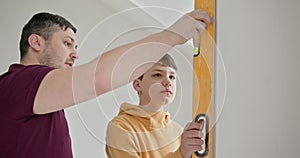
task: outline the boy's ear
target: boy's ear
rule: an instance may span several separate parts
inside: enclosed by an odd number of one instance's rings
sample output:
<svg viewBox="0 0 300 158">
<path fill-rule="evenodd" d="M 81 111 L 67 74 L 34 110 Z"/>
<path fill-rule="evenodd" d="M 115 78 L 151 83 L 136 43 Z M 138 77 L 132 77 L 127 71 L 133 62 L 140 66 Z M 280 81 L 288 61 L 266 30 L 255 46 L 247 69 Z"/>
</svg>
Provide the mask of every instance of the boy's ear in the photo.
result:
<svg viewBox="0 0 300 158">
<path fill-rule="evenodd" d="M 28 39 L 29 46 L 35 51 L 37 52 L 41 50 L 41 44 L 42 40 L 41 42 L 42 39 L 39 35 L 35 34 L 31 34 Z"/>
<path fill-rule="evenodd" d="M 133 81 L 133 86 L 134 88 L 138 93 L 141 92 L 140 81 L 142 80 L 137 79 Z"/>
</svg>

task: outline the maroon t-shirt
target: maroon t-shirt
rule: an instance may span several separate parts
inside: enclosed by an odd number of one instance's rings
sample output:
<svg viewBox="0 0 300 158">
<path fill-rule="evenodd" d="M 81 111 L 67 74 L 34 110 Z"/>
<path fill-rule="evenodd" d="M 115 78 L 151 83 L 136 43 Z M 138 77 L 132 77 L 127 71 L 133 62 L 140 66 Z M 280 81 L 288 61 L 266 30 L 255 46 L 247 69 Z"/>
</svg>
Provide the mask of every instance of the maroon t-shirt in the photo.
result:
<svg viewBox="0 0 300 158">
<path fill-rule="evenodd" d="M 33 113 L 33 107 L 34 99 L 40 84 L 46 74 L 54 69 L 46 66 L 36 65 L 26 66 L 18 64 L 14 64 L 10 66 L 9 71 L 0 76 L 0 158 L 72 158 L 71 142 L 67 123 L 64 112 L 63 110 L 43 115 L 37 115 Z"/>
</svg>

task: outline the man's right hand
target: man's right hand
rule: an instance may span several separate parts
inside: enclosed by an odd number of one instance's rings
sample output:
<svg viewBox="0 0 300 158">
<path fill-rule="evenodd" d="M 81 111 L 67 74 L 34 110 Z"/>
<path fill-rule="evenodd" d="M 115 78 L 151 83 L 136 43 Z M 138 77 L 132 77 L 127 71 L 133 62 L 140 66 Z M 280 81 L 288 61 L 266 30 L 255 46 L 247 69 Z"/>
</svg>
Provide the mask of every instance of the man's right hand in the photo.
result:
<svg viewBox="0 0 300 158">
<path fill-rule="evenodd" d="M 174 39 L 170 39 L 173 40 L 177 40 L 178 44 L 183 44 L 189 40 L 189 39 L 193 38 L 194 44 L 195 48 L 199 46 L 195 44 L 200 42 L 201 33 L 213 22 L 213 19 L 204 11 L 200 9 L 198 9 L 184 15 L 166 30 L 173 32 L 174 33 L 175 33 Z"/>
</svg>

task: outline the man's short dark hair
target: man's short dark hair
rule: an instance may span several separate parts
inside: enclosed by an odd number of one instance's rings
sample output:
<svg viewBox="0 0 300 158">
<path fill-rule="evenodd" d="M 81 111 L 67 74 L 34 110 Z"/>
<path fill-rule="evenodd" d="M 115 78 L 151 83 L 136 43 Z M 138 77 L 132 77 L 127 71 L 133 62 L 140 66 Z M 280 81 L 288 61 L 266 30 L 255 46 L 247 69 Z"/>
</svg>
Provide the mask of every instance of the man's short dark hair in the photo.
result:
<svg viewBox="0 0 300 158">
<path fill-rule="evenodd" d="M 28 39 L 31 34 L 35 34 L 39 35 L 45 39 L 46 40 L 50 39 L 49 38 L 53 33 L 57 31 L 58 26 L 63 30 L 70 28 L 72 29 L 75 34 L 77 30 L 68 20 L 67 20 L 63 17 L 59 15 L 55 15 L 50 13 L 42 12 L 34 15 L 29 21 L 23 28 L 19 45 L 21 59 L 27 54 L 29 46 Z"/>
</svg>

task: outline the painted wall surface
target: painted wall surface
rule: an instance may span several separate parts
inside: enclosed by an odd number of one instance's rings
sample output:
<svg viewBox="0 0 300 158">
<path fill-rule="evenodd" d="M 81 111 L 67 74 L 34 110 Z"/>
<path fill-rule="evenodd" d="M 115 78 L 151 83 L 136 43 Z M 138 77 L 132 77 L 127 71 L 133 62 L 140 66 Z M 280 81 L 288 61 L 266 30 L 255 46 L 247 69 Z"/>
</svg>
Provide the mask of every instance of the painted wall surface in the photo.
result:
<svg viewBox="0 0 300 158">
<path fill-rule="evenodd" d="M 300 94 L 300 66 L 299 39 L 300 33 L 299 29 L 300 1 L 294 0 L 281 1 L 277 0 L 229 0 L 217 2 L 217 24 L 216 81 L 216 119 L 216 157 L 220 158 L 287 157 L 298 157 L 300 153 L 298 149 L 300 145 L 300 127 L 299 118 L 300 106 L 298 94 Z M 76 65 L 84 63 L 107 50 L 122 44 L 142 38 L 149 34 L 159 31 L 174 22 L 180 15 L 193 9 L 193 1 L 155 0 L 151 1 L 141 0 L 126 1 L 122 0 L 90 0 L 82 1 L 60 0 L 45 1 L 29 0 L 25 1 L 7 0 L 1 0 L 0 11 L 1 28 L 0 33 L 1 48 L 0 61 L 0 73 L 5 72 L 11 63 L 17 63 L 19 59 L 18 45 L 22 28 L 35 12 L 46 11 L 62 15 L 72 22 L 78 29 L 77 38 L 79 46 L 79 59 Z M 91 100 L 66 109 L 67 118 L 69 123 L 74 155 L 75 158 L 100 158 L 105 157 L 105 131 L 108 121 L 117 114 L 120 103 L 125 102 L 137 103 L 137 97 L 130 84 Z M 166 107 L 172 115 L 172 119 L 176 120 L 183 126 L 191 120 L 192 80 L 192 58 L 193 48 L 189 43 L 176 47 L 171 53 L 178 65 L 178 90 L 177 97 L 173 104 Z"/>
</svg>

